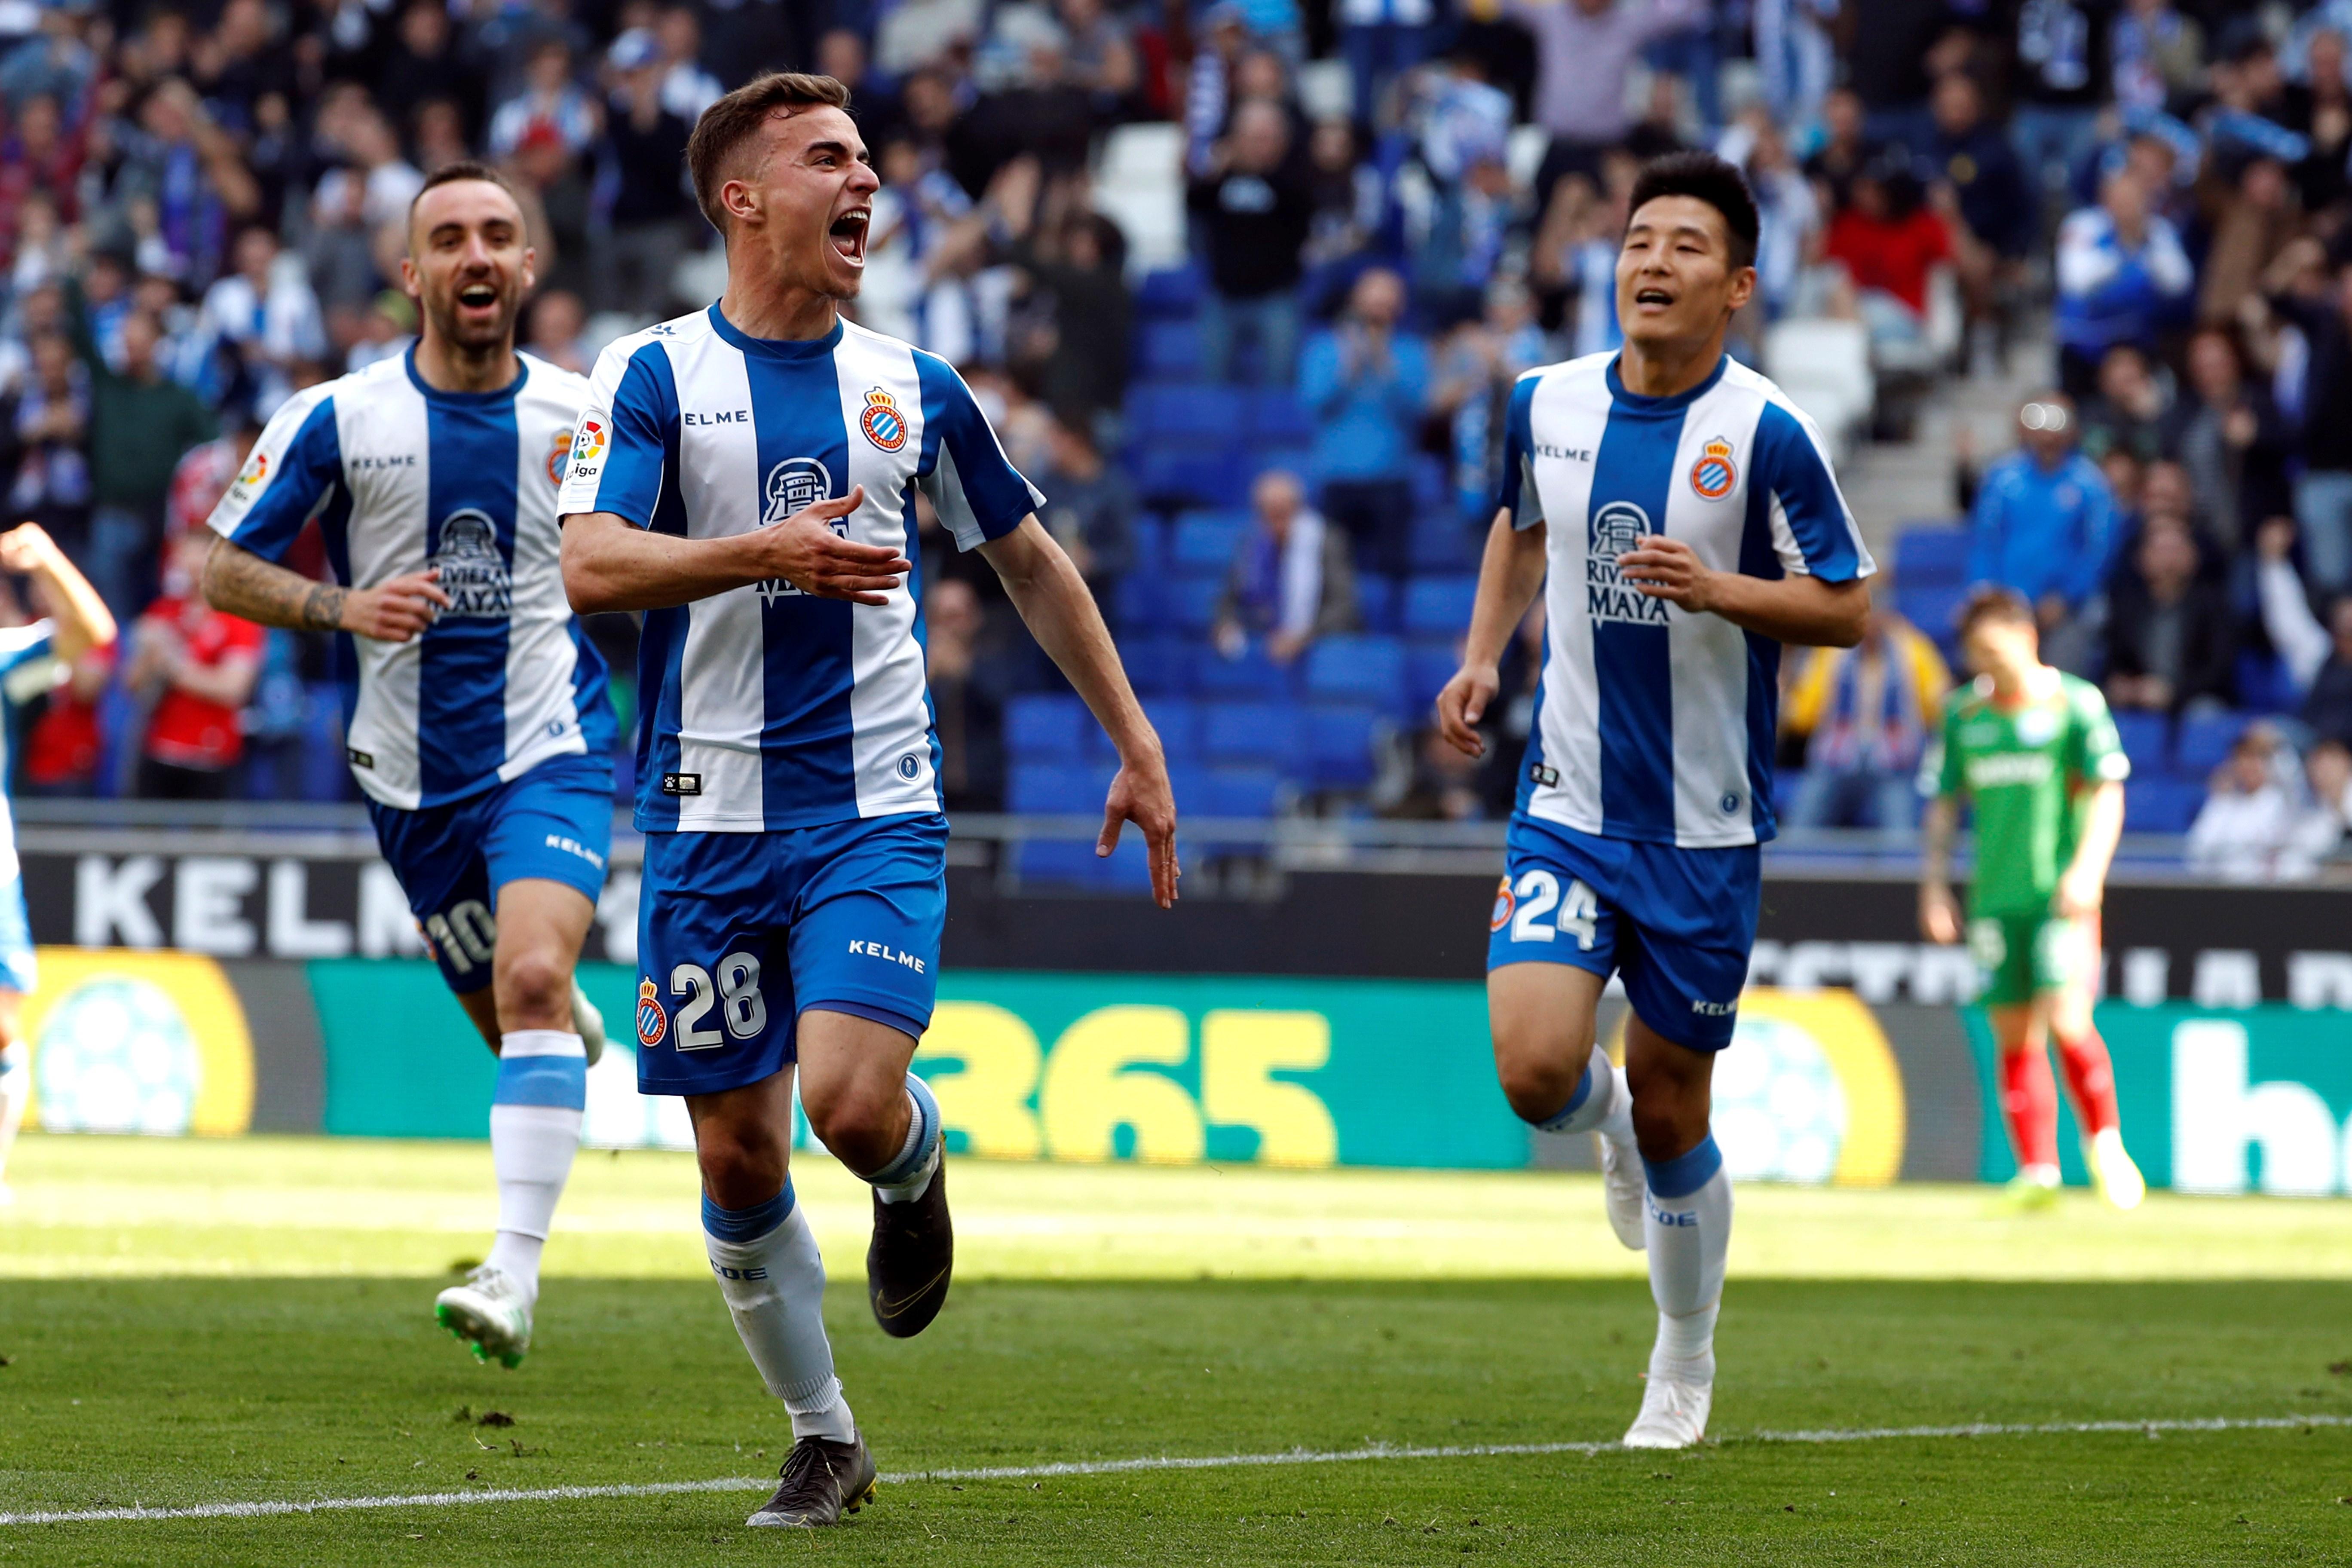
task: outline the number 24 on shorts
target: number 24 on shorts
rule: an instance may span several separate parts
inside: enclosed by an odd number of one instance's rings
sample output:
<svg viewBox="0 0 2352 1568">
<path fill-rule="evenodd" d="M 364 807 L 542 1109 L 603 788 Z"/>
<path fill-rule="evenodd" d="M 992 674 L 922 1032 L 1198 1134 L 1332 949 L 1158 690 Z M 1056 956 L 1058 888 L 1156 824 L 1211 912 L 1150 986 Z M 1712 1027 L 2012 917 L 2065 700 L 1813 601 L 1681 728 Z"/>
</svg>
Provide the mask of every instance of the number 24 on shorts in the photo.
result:
<svg viewBox="0 0 2352 1568">
<path fill-rule="evenodd" d="M 1499 888 L 1491 924 L 1497 932 L 1508 924 L 1512 942 L 1550 942 L 1562 933 L 1576 936 L 1580 949 L 1590 952 L 1596 939 L 1595 923 L 1601 911 L 1597 896 L 1581 879 L 1570 879 L 1564 899 L 1557 875 L 1548 869 L 1533 868 L 1521 874 L 1515 885 L 1507 879 Z"/>
<path fill-rule="evenodd" d="M 671 995 L 686 999 L 676 1007 L 674 1047 L 682 1052 L 722 1047 L 730 1036 L 738 1040 L 757 1039 L 768 1027 L 767 1005 L 760 985 L 761 965 L 756 956 L 738 951 L 719 960 L 714 972 L 694 963 L 679 963 L 669 973 L 668 986 Z M 724 1029 L 709 1026 L 709 1017 L 715 1008 Z"/>
</svg>

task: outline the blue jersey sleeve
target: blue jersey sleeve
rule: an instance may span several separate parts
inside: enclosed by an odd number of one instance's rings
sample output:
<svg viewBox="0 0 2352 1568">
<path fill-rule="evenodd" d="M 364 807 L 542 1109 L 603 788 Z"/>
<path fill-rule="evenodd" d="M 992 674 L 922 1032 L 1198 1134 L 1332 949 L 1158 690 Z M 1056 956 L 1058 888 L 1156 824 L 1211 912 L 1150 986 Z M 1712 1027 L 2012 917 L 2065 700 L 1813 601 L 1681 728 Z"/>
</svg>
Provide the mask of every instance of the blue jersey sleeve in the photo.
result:
<svg viewBox="0 0 2352 1568">
<path fill-rule="evenodd" d="M 968 386 L 951 367 L 935 356 L 919 352 L 915 356 L 923 405 L 922 451 L 916 479 L 961 549 L 968 550 L 1011 532 L 1046 499 L 1010 462 Z"/>
<path fill-rule="evenodd" d="M 1784 571 L 1840 584 L 1872 574 L 1876 569 L 1835 481 L 1824 445 L 1812 423 L 1800 412 L 1777 401 L 1765 404 L 1755 436 L 1752 485 L 1762 488 L 1770 516 L 1774 546 Z"/>
<path fill-rule="evenodd" d="M 665 473 L 679 426 L 679 404 L 673 368 L 659 342 L 632 337 L 605 349 L 592 377 L 589 405 L 580 414 L 557 508 L 559 517 L 597 511 L 613 513 L 641 528 L 650 525 L 656 514 Z"/>
<path fill-rule="evenodd" d="M 280 562 L 307 522 L 324 510 L 344 480 L 334 400 L 331 384 L 299 394 L 278 409 L 207 521 L 215 532 L 267 561 Z"/>
<path fill-rule="evenodd" d="M 1515 384 L 1507 413 L 1504 447 L 1496 508 L 1510 513 L 1514 529 L 1520 531 L 1545 521 L 1539 494 L 1530 468 L 1533 447 L 1531 422 L 1532 401 L 1540 377 L 1533 373 L 1522 376 Z"/>
</svg>

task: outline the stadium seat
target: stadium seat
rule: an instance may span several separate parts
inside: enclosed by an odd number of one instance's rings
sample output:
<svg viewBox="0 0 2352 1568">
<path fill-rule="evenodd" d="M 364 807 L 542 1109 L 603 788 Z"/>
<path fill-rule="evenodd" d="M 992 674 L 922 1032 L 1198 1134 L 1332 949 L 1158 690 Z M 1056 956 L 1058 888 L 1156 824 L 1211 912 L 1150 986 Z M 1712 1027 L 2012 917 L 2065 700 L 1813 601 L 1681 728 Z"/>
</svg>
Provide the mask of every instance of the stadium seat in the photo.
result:
<svg viewBox="0 0 2352 1568">
<path fill-rule="evenodd" d="M 1276 815 L 1282 789 L 1282 777 L 1271 767 L 1213 767 L 1207 774 L 1203 815 L 1213 817 L 1264 818 Z"/>
<path fill-rule="evenodd" d="M 1415 638 L 1408 647 L 1406 660 L 1405 700 L 1408 718 L 1415 726 L 1431 721 L 1430 709 L 1439 692 L 1460 667 L 1460 657 L 1454 638 Z"/>
<path fill-rule="evenodd" d="M 1146 501 L 1156 504 L 1215 508 L 1239 506 L 1247 499 L 1248 477 L 1227 447 L 1150 443 L 1136 448 L 1133 461 L 1138 485 Z"/>
<path fill-rule="evenodd" d="M 2300 706 L 2302 697 L 2284 662 L 2275 656 L 2241 651 L 2234 665 L 2240 708 L 2252 713 L 2267 714 L 2292 712 Z"/>
<path fill-rule="evenodd" d="M 1356 581 L 1358 602 L 1365 631 L 1377 634 L 1391 634 L 1397 631 L 1402 592 L 1398 580 L 1385 575 L 1367 574 L 1359 576 Z"/>
<path fill-rule="evenodd" d="M 1474 565 L 1470 531 L 1453 508 L 1442 506 L 1415 517 L 1409 535 L 1409 562 L 1414 572 L 1457 573 Z"/>
<path fill-rule="evenodd" d="M 1218 384 L 1193 383 L 1153 383 L 1134 387 L 1128 399 L 1128 423 L 1137 441 L 1183 439 L 1205 443 L 1230 444 L 1245 435 L 1250 412 L 1244 391 Z"/>
<path fill-rule="evenodd" d="M 1189 262 L 1180 266 L 1158 269 L 1146 274 L 1138 285 L 1134 301 L 1139 313 L 1147 319 L 1190 320 L 1197 310 L 1205 291 L 1205 281 L 1197 267 Z"/>
<path fill-rule="evenodd" d="M 1221 580 L 1212 577 L 1172 578 L 1163 583 L 1161 597 L 1163 624 L 1175 630 L 1197 638 L 1204 637 L 1212 625 L 1222 587 Z M 1197 678 L 1201 666 L 1196 660 L 1194 669 Z"/>
<path fill-rule="evenodd" d="M 1202 752 L 1212 764 L 1260 764 L 1276 767 L 1297 766 L 1300 749 L 1296 711 L 1285 703 L 1210 702 L 1202 706 Z"/>
<path fill-rule="evenodd" d="M 1314 416 L 1289 388 L 1270 388 L 1255 392 L 1248 406 L 1246 434 L 1253 444 L 1259 447 L 1304 447 L 1311 444 L 1315 434 Z"/>
<path fill-rule="evenodd" d="M 1360 702 L 1392 710 L 1403 700 L 1405 689 L 1405 653 L 1403 645 L 1394 637 L 1351 635 L 1323 637 L 1308 649 L 1305 663 L 1305 689 L 1309 696 L 1324 700 Z"/>
<path fill-rule="evenodd" d="M 1031 841 L 1020 845 L 1016 858 L 1017 873 L 1024 884 L 1033 883 L 1095 892 L 1135 892 L 1150 889 L 1149 858 L 1139 833 L 1129 831 L 1110 858 L 1097 857 L 1093 843 L 1081 840 Z"/>
<path fill-rule="evenodd" d="M 2183 718 L 2176 732 L 2173 750 L 2173 769 L 2183 778 L 2201 784 L 2210 773 L 2225 760 L 2249 721 L 2242 714 L 2227 713 Z"/>
<path fill-rule="evenodd" d="M 1195 761 L 1200 752 L 1200 710 L 1197 703 L 1184 697 L 1158 698 L 1145 704 L 1147 714 L 1160 738 L 1170 765 Z"/>
<path fill-rule="evenodd" d="M 1448 484 L 1445 467 L 1440 459 L 1425 452 L 1415 453 L 1412 460 L 1411 476 L 1414 502 L 1424 510 L 1444 507 L 1448 498 Z"/>
<path fill-rule="evenodd" d="M 1086 814 L 1100 810 L 1103 791 L 1096 786 L 1097 767 L 1089 764 L 1014 762 L 1008 770 L 1006 805 L 1013 813 L 1030 815 Z"/>
<path fill-rule="evenodd" d="M 1305 724 L 1309 779 L 1320 788 L 1358 789 L 1370 783 L 1375 771 L 1372 748 L 1381 716 L 1372 706 L 1360 704 L 1314 703 L 1307 710 Z"/>
<path fill-rule="evenodd" d="M 1186 575 L 1222 575 L 1228 571 L 1249 526 L 1247 516 L 1223 511 L 1198 511 L 1181 514 L 1171 530 L 1168 563 L 1171 571 Z"/>
<path fill-rule="evenodd" d="M 1957 637 L 1956 617 L 1966 599 L 1967 588 L 1961 584 L 1916 584 L 1898 575 L 1895 598 L 1896 610 L 1918 629 L 1941 645 L 1950 645 Z"/>
<path fill-rule="evenodd" d="M 1139 331 L 1139 360 L 1142 372 L 1149 376 L 1174 379 L 1197 375 L 1201 368 L 1199 332 L 1192 321 L 1145 321 Z"/>
<path fill-rule="evenodd" d="M 2145 779 L 2135 779 L 2126 784 L 2125 828 L 2127 832 L 2175 834 L 2188 831 L 2202 804 L 2205 793 L 2201 784 L 2182 779 L 2151 776 Z"/>
<path fill-rule="evenodd" d="M 1964 586 L 1969 542 L 1966 527 L 1937 523 L 1916 522 L 1906 525 L 1896 536 L 1893 571 L 1897 582 L 1906 586 Z"/>
<path fill-rule="evenodd" d="M 2151 777 L 2163 770 L 2168 750 L 2168 724 L 2162 715 L 2141 710 L 2128 710 L 2116 711 L 2114 716 L 2123 747 L 2137 774 Z"/>
<path fill-rule="evenodd" d="M 1156 635 L 1122 639 L 1121 652 L 1132 683 L 1139 693 L 1156 697 L 1181 697 L 1190 694 L 1195 646 L 1181 638 Z"/>
<path fill-rule="evenodd" d="M 1194 665 L 1194 685 L 1202 697 L 1232 700 L 1274 701 L 1287 696 L 1292 684 L 1291 671 L 1274 663 L 1266 655 L 1262 643 L 1253 642 L 1237 657 L 1228 658 L 1213 647 L 1202 649 Z"/>
<path fill-rule="evenodd" d="M 1136 573 L 1151 573 L 1165 569 L 1171 554 L 1173 527 L 1171 521 L 1155 514 L 1146 514 L 1136 519 L 1133 525 L 1134 540 L 1134 563 L 1132 571 Z"/>
<path fill-rule="evenodd" d="M 1161 591 L 1164 580 L 1158 571 L 1139 568 L 1120 579 L 1114 593 L 1114 605 L 1118 628 L 1130 635 L 1153 631 L 1164 625 L 1165 608 Z"/>
<path fill-rule="evenodd" d="M 1005 705 L 1003 730 L 1005 748 L 1012 757 L 1022 762 L 1055 762 L 1076 758 L 1087 748 L 1086 731 L 1096 727 L 1081 701 L 1074 696 L 1028 694 L 1013 697 Z"/>
<path fill-rule="evenodd" d="M 1271 471 L 1285 471 L 1297 477 L 1304 482 L 1313 468 L 1313 455 L 1310 447 L 1265 447 L 1256 451 L 1250 466 L 1251 478 Z"/>
<path fill-rule="evenodd" d="M 1408 636 L 1460 637 L 1468 627 L 1477 584 L 1474 576 L 1457 574 L 1412 579 L 1407 585 L 1403 600 L 1402 629 Z"/>
</svg>

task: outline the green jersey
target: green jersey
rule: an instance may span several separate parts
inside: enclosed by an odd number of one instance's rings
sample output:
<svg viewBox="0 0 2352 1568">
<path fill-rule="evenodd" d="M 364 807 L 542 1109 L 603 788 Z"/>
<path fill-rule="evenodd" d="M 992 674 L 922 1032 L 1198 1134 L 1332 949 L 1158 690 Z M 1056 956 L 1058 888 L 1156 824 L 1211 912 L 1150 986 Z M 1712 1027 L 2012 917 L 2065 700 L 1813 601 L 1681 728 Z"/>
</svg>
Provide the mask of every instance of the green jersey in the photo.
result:
<svg viewBox="0 0 2352 1568">
<path fill-rule="evenodd" d="M 1948 797 L 1967 794 L 1974 812 L 1975 854 L 1968 902 L 1971 915 L 2045 914 L 2078 842 L 2087 792 L 2101 783 L 2124 780 L 2130 771 L 2112 717 L 2100 691 L 2086 681 L 2061 672 L 2053 693 L 2008 708 L 1995 703 L 1990 679 L 1979 678 L 1948 702 L 1940 742 L 1927 757 L 1926 776 L 1934 794 Z"/>
</svg>

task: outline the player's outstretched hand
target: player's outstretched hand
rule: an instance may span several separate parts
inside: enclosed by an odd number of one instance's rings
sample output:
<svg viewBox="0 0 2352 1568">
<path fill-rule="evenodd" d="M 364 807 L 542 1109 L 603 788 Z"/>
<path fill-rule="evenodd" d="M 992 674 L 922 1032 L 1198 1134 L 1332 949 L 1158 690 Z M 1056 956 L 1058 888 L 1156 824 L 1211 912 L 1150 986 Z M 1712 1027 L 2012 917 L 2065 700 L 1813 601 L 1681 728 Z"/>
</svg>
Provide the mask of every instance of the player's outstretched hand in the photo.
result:
<svg viewBox="0 0 2352 1568">
<path fill-rule="evenodd" d="M 1176 843 L 1176 810 L 1165 762 L 1156 757 L 1147 762 L 1123 764 L 1112 782 L 1107 797 L 1104 824 L 1097 847 L 1098 857 L 1111 856 L 1118 843 L 1124 823 L 1132 821 L 1145 837 L 1154 900 L 1163 909 L 1171 908 L 1177 900 L 1181 871 Z"/>
<path fill-rule="evenodd" d="M 1922 933 L 1929 942 L 1942 945 L 1952 945 L 1960 940 L 1962 929 L 1958 906 L 1948 887 L 1934 883 L 1923 883 L 1920 889 L 1919 916 Z"/>
<path fill-rule="evenodd" d="M 875 605 L 887 605 L 887 593 L 898 588 L 913 564 L 892 547 L 853 543 L 834 531 L 833 522 L 856 511 L 866 497 L 861 485 L 843 496 L 820 500 L 752 536 L 773 566 L 772 575 L 782 578 L 810 595 Z"/>
<path fill-rule="evenodd" d="M 426 570 L 397 576 L 373 587 L 351 591 L 345 596 L 340 619 L 341 630 L 378 641 L 403 643 L 422 633 L 452 601 L 447 592 L 438 585 L 438 570 Z"/>
<path fill-rule="evenodd" d="M 1451 678 L 1436 698 L 1435 708 L 1439 729 L 1445 741 L 1473 759 L 1483 755 L 1486 742 L 1476 729 L 1499 689 L 1499 674 L 1496 666 L 1465 666 Z"/>
<path fill-rule="evenodd" d="M 1694 613 L 1713 609 L 1715 572 L 1704 564 L 1688 542 L 1658 534 L 1642 537 L 1635 549 L 1618 557 L 1617 564 L 1623 581 L 1649 597 L 1662 599 Z"/>
</svg>

